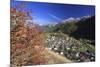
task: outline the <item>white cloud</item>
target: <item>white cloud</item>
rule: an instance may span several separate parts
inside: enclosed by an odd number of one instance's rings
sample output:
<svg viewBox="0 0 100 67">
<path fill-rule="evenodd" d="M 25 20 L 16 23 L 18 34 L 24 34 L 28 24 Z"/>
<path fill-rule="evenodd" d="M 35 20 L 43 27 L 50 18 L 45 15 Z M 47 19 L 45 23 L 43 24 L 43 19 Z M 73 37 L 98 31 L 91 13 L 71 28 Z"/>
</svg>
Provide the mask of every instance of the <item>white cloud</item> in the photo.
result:
<svg viewBox="0 0 100 67">
<path fill-rule="evenodd" d="M 76 18 L 76 20 L 81 20 L 81 18 Z"/>
<path fill-rule="evenodd" d="M 71 17 L 69 18 L 64 20 L 63 22 L 69 22 L 76 21 L 76 18 Z"/>
<path fill-rule="evenodd" d="M 49 16 L 54 19 L 58 21 L 61 21 L 61 19 L 53 14 L 48 13 Z"/>
</svg>

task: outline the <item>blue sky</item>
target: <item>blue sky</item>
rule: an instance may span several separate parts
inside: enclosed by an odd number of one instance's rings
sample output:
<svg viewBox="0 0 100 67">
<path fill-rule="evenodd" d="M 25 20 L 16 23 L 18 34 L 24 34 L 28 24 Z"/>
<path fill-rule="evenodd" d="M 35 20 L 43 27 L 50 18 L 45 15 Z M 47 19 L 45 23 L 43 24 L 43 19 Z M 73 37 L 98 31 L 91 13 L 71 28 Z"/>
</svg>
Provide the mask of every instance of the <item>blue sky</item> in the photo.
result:
<svg viewBox="0 0 100 67">
<path fill-rule="evenodd" d="M 11 7 L 15 7 L 14 6 L 22 3 L 26 3 L 25 9 L 28 9 L 26 10 L 31 9 L 32 11 L 31 17 L 32 16 L 33 17 L 33 21 L 38 24 L 43 25 L 50 24 L 62 21 L 63 20 L 70 18 L 70 17 L 77 18 L 84 16 L 94 16 L 95 14 L 95 7 L 94 6 L 84 5 L 78 5 L 68 4 L 64 4 L 50 3 L 45 3 L 41 2 L 43 3 L 39 2 L 29 2 L 23 1 L 25 2 L 21 1 L 15 1 L 11 2 Z"/>
</svg>

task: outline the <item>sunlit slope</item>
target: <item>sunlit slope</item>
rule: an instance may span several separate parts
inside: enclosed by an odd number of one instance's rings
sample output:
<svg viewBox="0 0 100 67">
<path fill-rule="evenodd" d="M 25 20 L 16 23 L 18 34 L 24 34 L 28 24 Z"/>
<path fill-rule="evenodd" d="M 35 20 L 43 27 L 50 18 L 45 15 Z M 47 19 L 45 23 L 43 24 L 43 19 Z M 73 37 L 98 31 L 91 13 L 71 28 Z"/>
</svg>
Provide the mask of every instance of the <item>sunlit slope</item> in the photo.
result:
<svg viewBox="0 0 100 67">
<path fill-rule="evenodd" d="M 45 33 L 44 37 L 45 35 L 45 44 L 46 42 L 45 46 L 52 51 L 53 51 L 59 54 L 60 55 L 62 55 L 71 60 L 75 62 L 86 62 L 89 61 L 87 62 L 91 61 L 95 61 L 95 46 L 87 42 L 91 42 L 88 40 L 80 39 L 78 40 L 65 34 L 61 33 Z"/>
<path fill-rule="evenodd" d="M 58 54 L 50 50 L 46 49 L 45 48 L 45 53 L 44 51 L 45 55 L 46 60 L 47 58 L 48 64 L 53 64 L 56 63 L 54 64 L 65 63 L 71 63 L 72 61 L 66 58 L 65 57 Z"/>
</svg>

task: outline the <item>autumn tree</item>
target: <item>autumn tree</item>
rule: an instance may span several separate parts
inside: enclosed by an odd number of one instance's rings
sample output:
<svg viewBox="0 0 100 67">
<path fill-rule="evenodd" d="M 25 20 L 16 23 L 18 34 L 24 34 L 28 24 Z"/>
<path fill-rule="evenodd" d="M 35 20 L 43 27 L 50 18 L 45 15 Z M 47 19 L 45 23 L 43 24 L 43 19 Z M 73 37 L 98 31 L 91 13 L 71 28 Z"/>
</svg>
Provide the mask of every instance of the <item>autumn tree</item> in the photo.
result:
<svg viewBox="0 0 100 67">
<path fill-rule="evenodd" d="M 44 57 L 43 50 L 44 52 L 43 42 L 42 31 L 41 34 L 38 28 L 37 30 L 37 28 L 34 23 L 33 23 L 31 15 L 30 17 L 30 12 L 26 11 L 21 11 L 20 9 L 20 11 L 15 8 L 11 8 L 10 13 L 11 11 L 11 65 L 12 67 L 15 66 L 31 65 L 34 64 L 46 64 L 46 59 Z"/>
</svg>

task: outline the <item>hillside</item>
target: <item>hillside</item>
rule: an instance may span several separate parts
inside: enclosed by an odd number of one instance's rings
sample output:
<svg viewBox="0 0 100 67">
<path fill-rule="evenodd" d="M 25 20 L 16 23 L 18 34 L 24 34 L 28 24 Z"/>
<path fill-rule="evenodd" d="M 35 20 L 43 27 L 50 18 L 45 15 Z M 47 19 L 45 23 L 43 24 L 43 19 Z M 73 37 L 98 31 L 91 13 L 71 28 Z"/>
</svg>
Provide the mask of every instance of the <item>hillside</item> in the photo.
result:
<svg viewBox="0 0 100 67">
<path fill-rule="evenodd" d="M 95 16 L 92 16 L 92 17 L 85 19 L 83 19 L 76 23 L 77 28 L 73 33 L 72 31 L 71 35 L 78 38 L 83 38 L 91 40 L 95 40 Z"/>
<path fill-rule="evenodd" d="M 80 38 L 88 39 L 91 40 L 95 40 L 95 16 L 90 16 L 92 17 L 86 17 L 88 18 L 84 17 L 80 18 L 80 20 L 76 20 L 76 22 L 74 18 L 74 21 L 65 21 L 65 22 L 54 25 L 49 25 L 51 26 L 47 25 L 49 26 L 44 26 L 45 30 L 45 32 L 61 32 L 65 34 L 67 34 L 71 36 L 79 39 Z"/>
<path fill-rule="evenodd" d="M 92 45 L 86 42 L 87 40 L 86 41 L 82 39 L 78 40 L 77 40 L 74 38 L 62 33 L 46 33 L 45 36 L 46 41 L 45 39 L 46 47 L 48 47 L 48 49 L 58 53 L 60 55 L 62 55 L 71 60 L 75 62 L 83 62 L 83 61 L 85 62 L 88 61 L 86 62 L 93 61 L 95 60 L 95 47 Z"/>
<path fill-rule="evenodd" d="M 11 67 L 21 66 L 34 65 L 52 64 L 68 63 L 77 62 L 90 62 L 95 61 L 95 41 L 94 37 L 95 31 L 95 27 L 94 18 L 96 17 L 82 18 L 81 20 L 77 21 L 66 22 L 57 24 L 55 25 L 50 25 L 44 26 L 42 27 L 38 25 L 40 24 L 35 24 L 32 19 L 29 12 L 25 11 L 27 12 L 20 11 L 15 8 L 11 8 L 11 28 L 10 32 L 11 40 L 10 38 L 11 48 L 11 55 L 10 59 Z M 31 21 L 33 22 L 30 22 Z"/>
<path fill-rule="evenodd" d="M 47 64 L 55 64 L 66 63 L 70 63 L 74 62 L 65 57 L 56 53 L 55 52 L 48 49 L 48 48 L 44 50 L 45 56 L 45 57 L 48 62 Z"/>
<path fill-rule="evenodd" d="M 43 31 L 40 29 L 39 29 L 40 27 L 32 22 L 25 22 L 27 19 L 28 17 L 28 20 L 32 20 L 31 19 L 27 12 L 25 12 L 19 11 L 14 8 L 11 8 L 11 28 L 10 33 L 11 37 L 10 41 L 11 45 L 9 46 L 11 46 L 10 63 L 11 65 L 9 66 L 14 67 L 22 66 L 33 65 L 49 64 L 67 63 L 73 62 L 72 61 L 68 59 L 61 55 L 56 54 L 54 51 L 51 51 L 47 49 L 46 48 L 43 40 L 45 40 Z"/>
</svg>

